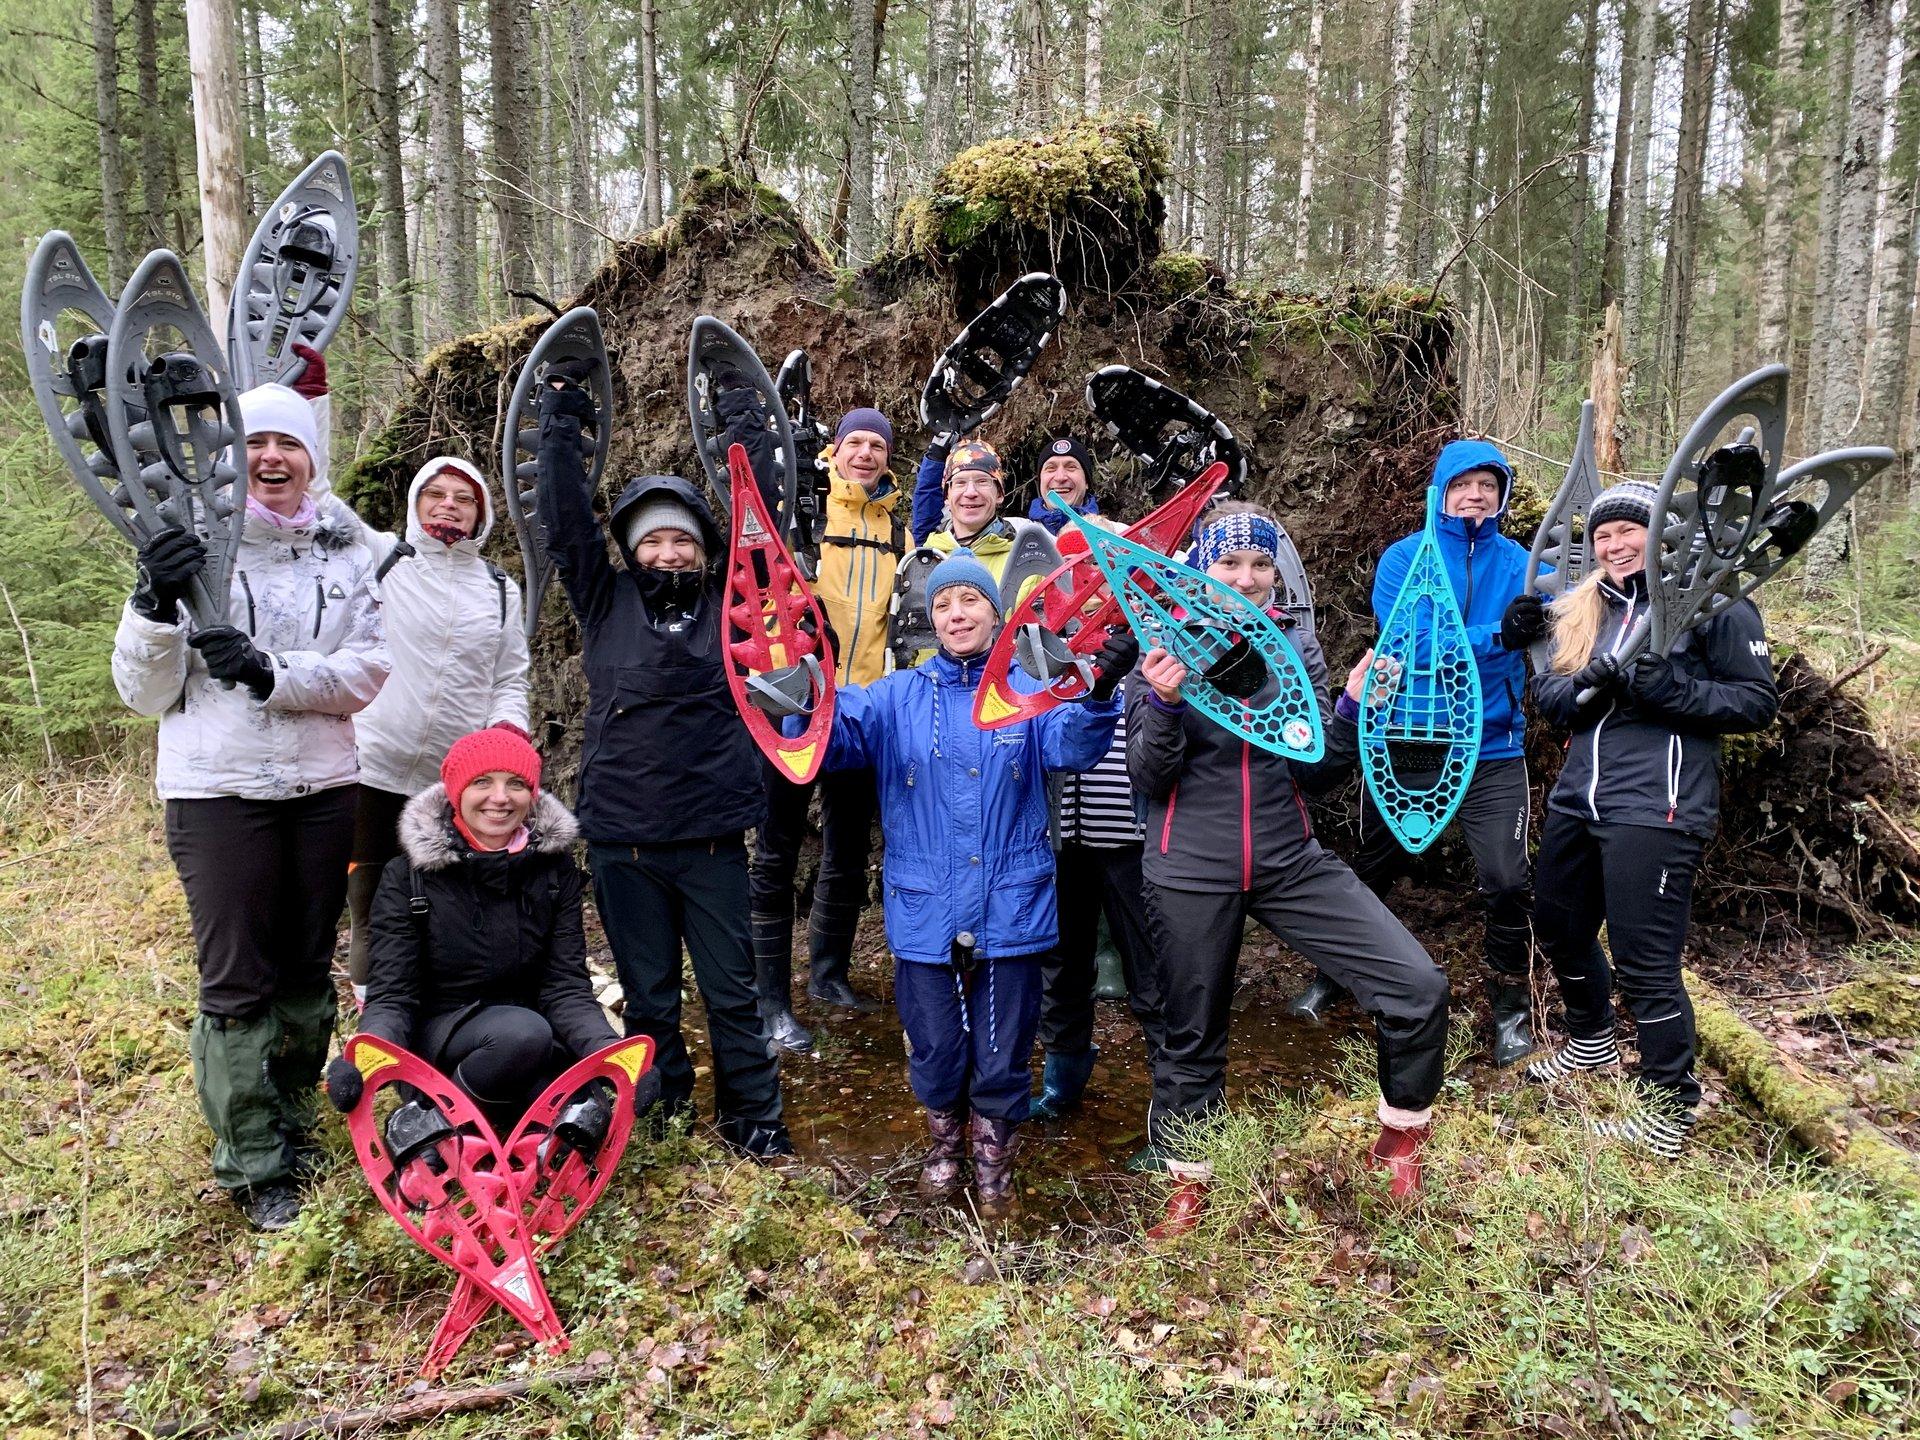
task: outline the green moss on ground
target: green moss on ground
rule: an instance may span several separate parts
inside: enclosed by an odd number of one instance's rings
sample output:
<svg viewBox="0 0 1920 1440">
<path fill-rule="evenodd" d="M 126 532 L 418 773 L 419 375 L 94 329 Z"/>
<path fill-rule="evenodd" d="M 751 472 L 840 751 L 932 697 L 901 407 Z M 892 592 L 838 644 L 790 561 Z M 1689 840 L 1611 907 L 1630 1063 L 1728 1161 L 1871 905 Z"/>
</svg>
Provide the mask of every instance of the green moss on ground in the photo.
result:
<svg viewBox="0 0 1920 1440">
<path fill-rule="evenodd" d="M 1818 1019 L 1831 1015 L 1847 1023 L 1849 1027 L 1870 1036 L 1899 1039 L 1920 1039 L 1920 970 L 1891 968 L 1876 965 L 1855 976 L 1829 995 L 1823 1005 L 1802 1013 L 1802 1019 Z"/>
</svg>

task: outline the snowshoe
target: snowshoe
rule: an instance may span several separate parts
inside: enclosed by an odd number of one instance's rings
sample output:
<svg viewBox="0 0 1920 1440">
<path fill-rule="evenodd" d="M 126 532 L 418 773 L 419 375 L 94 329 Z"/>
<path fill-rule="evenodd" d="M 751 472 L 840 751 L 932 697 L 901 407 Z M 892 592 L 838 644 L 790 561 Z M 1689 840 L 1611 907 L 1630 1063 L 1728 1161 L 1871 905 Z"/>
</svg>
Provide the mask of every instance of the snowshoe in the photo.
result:
<svg viewBox="0 0 1920 1440">
<path fill-rule="evenodd" d="M 1037 272 L 1021 277 L 961 330 L 934 364 L 923 389 L 920 405 L 921 418 L 929 430 L 959 438 L 972 432 L 997 412 L 1035 363 L 1065 316 L 1065 289 L 1053 275 Z"/>
<path fill-rule="evenodd" d="M 1316 639 L 1316 619 L 1312 587 L 1297 548 L 1285 528 L 1276 521 L 1278 551 L 1276 556 L 1277 600 L 1292 626 L 1296 627 L 1309 639 Z"/>
<path fill-rule="evenodd" d="M 940 552 L 922 545 L 909 551 L 898 564 L 889 612 L 887 666 L 889 671 L 913 668 L 938 646 L 925 589 L 931 572 L 944 557 Z"/>
<path fill-rule="evenodd" d="M 1142 463 L 1150 495 L 1163 495 L 1191 483 L 1216 462 L 1228 467 L 1221 493 L 1230 497 L 1238 494 L 1245 482 L 1246 464 L 1243 448 L 1223 421 L 1188 396 L 1130 367 L 1118 365 L 1104 367 L 1088 378 L 1085 394 L 1087 406 L 1115 439 Z"/>
<path fill-rule="evenodd" d="M 1387 827 L 1404 849 L 1417 855 L 1434 843 L 1458 810 L 1478 760 L 1484 709 L 1478 666 L 1437 542 L 1440 491 L 1428 490 L 1425 528 L 1404 582 L 1373 646 L 1377 658 L 1388 662 L 1387 669 L 1369 668 L 1362 690 L 1358 728 L 1362 776 Z"/>
<path fill-rule="evenodd" d="M 812 368 L 805 349 L 795 349 L 788 354 L 775 378 L 775 388 L 787 412 L 796 447 L 797 483 L 788 537 L 796 564 L 809 582 L 817 578 L 827 519 L 827 506 L 831 485 L 831 470 L 823 455 L 832 441 L 831 433 L 814 410 L 811 396 Z"/>
<path fill-rule="evenodd" d="M 1078 530 L 1068 529 L 1057 543 L 1064 562 L 1007 611 L 1008 618 L 990 653 L 975 700 L 975 723 L 990 730 L 1034 717 L 1066 701 L 1084 698 L 1098 678 L 1092 662 L 1116 627 L 1126 623 L 1124 611 Z M 1184 543 L 1196 521 L 1227 476 L 1224 465 L 1215 467 L 1122 533 L 1130 540 L 1164 554 Z M 1042 686 L 1039 690 L 1016 689 L 1010 678 L 1014 664 Z"/>
<path fill-rule="evenodd" d="M 816 777 L 826 752 L 834 708 L 833 659 L 827 645 L 824 613 L 793 561 L 767 513 L 744 447 L 736 443 L 727 452 L 732 481 L 731 536 L 724 607 L 727 624 L 727 677 L 737 707 L 757 747 L 780 772 L 800 785 Z M 785 735 L 778 721 L 805 715 L 808 721 L 800 736 Z"/>
<path fill-rule="evenodd" d="M 569 311 L 545 331 L 517 374 L 504 420 L 501 466 L 506 502 L 522 555 L 524 580 L 523 629 L 530 640 L 537 629 L 543 598 L 555 572 L 546 548 L 544 526 L 537 512 L 538 444 L 537 394 L 555 365 L 567 360 L 584 369 L 597 414 L 590 433 L 581 435 L 589 489 L 597 489 L 610 448 L 613 399 L 610 367 L 597 311 L 584 305 Z"/>
<path fill-rule="evenodd" d="M 1053 535 L 1042 526 L 1032 521 L 1004 518 L 995 523 L 1009 525 L 1014 529 L 1013 547 L 1007 558 L 1000 580 L 1002 614 L 1010 614 L 1024 596 L 1061 565 L 1061 556 Z"/>
<path fill-rule="evenodd" d="M 797 509 L 798 473 L 796 441 L 783 399 L 755 352 L 735 331 L 713 316 L 697 316 L 690 331 L 687 374 L 689 411 L 696 451 L 711 486 L 723 507 L 730 507 L 736 483 L 729 456 L 733 446 L 726 417 L 721 414 L 723 397 L 727 392 L 746 389 L 754 395 L 762 422 L 774 437 L 779 475 L 774 483 L 778 498 L 773 535 L 784 535 Z"/>
<path fill-rule="evenodd" d="M 326 151 L 297 176 L 260 221 L 242 257 L 228 315 L 227 352 L 235 384 L 242 391 L 264 383 L 292 384 L 304 371 L 306 363 L 292 348 L 296 343 L 323 352 L 349 313 L 359 262 L 358 220 L 347 161 L 336 151 Z"/>
<path fill-rule="evenodd" d="M 1570 592 L 1592 571 L 1594 560 L 1592 540 L 1587 531 L 1587 513 L 1602 489 L 1594 451 L 1594 401 L 1583 402 L 1577 440 L 1569 466 L 1534 536 L 1526 570 L 1524 594 L 1540 593 L 1551 600 Z M 1530 650 L 1535 672 L 1545 672 L 1551 661 L 1551 638 L 1536 642 Z"/>
<path fill-rule="evenodd" d="M 1325 740 L 1318 700 L 1303 661 L 1279 623 L 1229 586 L 1185 564 L 1088 523 L 1055 497 L 1054 502 L 1083 536 L 1095 560 L 1123 604 L 1143 650 L 1158 646 L 1180 660 L 1191 674 L 1181 689 L 1190 705 L 1232 733 L 1283 758 L 1312 763 L 1324 756 Z M 1253 651 L 1264 673 L 1257 693 L 1241 700 L 1227 696 L 1205 676 L 1242 642 Z"/>
</svg>

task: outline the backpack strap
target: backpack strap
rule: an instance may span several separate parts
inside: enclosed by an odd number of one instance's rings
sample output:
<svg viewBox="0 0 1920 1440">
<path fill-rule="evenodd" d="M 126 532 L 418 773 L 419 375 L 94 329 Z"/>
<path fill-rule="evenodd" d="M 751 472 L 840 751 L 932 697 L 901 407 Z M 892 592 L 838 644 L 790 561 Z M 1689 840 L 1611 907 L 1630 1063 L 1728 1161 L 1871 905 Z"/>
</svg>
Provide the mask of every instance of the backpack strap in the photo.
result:
<svg viewBox="0 0 1920 1440">
<path fill-rule="evenodd" d="M 483 561 L 497 588 L 499 612 L 499 622 L 503 629 L 507 621 L 507 603 L 508 577 L 502 569 L 489 561 Z"/>
<path fill-rule="evenodd" d="M 414 556 L 417 552 L 415 548 L 405 540 L 398 540 L 390 552 L 375 570 L 373 577 L 376 583 L 385 579 L 388 574 L 402 559 Z"/>
</svg>

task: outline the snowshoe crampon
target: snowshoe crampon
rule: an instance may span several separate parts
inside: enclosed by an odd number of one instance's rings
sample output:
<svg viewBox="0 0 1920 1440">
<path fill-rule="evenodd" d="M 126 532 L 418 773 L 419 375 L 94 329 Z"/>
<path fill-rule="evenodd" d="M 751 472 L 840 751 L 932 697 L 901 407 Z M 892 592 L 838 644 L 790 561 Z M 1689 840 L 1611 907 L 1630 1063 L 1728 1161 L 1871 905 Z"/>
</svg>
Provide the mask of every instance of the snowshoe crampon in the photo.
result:
<svg viewBox="0 0 1920 1440">
<path fill-rule="evenodd" d="M 728 452 L 732 496 L 730 549 L 724 603 L 728 681 L 736 705 L 757 747 L 784 777 L 801 785 L 809 782 L 818 774 L 830 738 L 834 706 L 833 657 L 826 642 L 826 618 L 768 515 L 744 447 L 734 443 Z M 808 717 L 803 733 L 792 737 L 782 734 L 781 720 L 795 716 Z"/>
<path fill-rule="evenodd" d="M 775 378 L 775 388 L 786 411 L 796 447 L 797 478 L 793 513 L 788 530 L 793 556 L 809 581 L 817 578 L 831 484 L 830 467 L 822 455 L 831 442 L 831 434 L 815 410 L 811 395 L 812 372 L 810 359 L 803 348 L 790 351 Z"/>
<path fill-rule="evenodd" d="M 143 542 L 140 518 L 130 497 L 115 498 L 119 483 L 105 411 L 106 349 L 115 307 L 98 285 L 69 234 L 54 230 L 43 238 L 29 262 L 23 289 L 21 319 L 22 341 L 30 383 L 45 424 L 76 483 L 121 536 L 136 547 Z"/>
<path fill-rule="evenodd" d="M 291 348 L 298 343 L 322 352 L 347 317 L 359 264 L 358 220 L 347 162 L 337 151 L 326 151 L 297 176 L 260 221 L 244 253 L 229 309 L 227 342 L 230 366 L 241 391 L 266 383 L 292 384 L 304 372 L 306 361 Z"/>
<path fill-rule="evenodd" d="M 582 445 L 589 490 L 597 488 L 607 460 L 611 434 L 612 395 L 611 372 L 597 311 L 584 305 L 569 311 L 546 330 L 520 369 L 512 389 L 502 434 L 502 472 L 507 506 L 523 558 L 524 586 L 523 627 L 530 640 L 536 630 L 543 600 L 554 574 L 542 520 L 538 514 L 538 392 L 561 362 L 574 362 L 570 369 L 585 371 L 583 382 L 594 401 L 596 416 L 589 431 L 583 426 Z"/>
<path fill-rule="evenodd" d="M 1158 647 L 1181 662 L 1190 673 L 1180 689 L 1190 705 L 1231 732 L 1283 758 L 1311 763 L 1323 757 L 1325 746 L 1322 719 L 1310 676 L 1282 625 L 1230 586 L 1176 560 L 1091 524 L 1054 495 L 1050 500 L 1076 526 L 1120 602 L 1143 650 Z M 1231 692 L 1218 682 L 1231 676 Z"/>
<path fill-rule="evenodd" d="M 574 1228 L 607 1187 L 625 1150 L 634 1124 L 634 1093 L 637 1082 L 653 1065 L 654 1041 L 640 1035 L 617 1041 L 570 1067 L 531 1104 L 502 1148 L 517 1188 L 522 1227 L 536 1258 L 546 1253 Z M 429 1379 L 441 1372 L 497 1302 L 486 1287 L 464 1273 L 432 1339 L 422 1374 Z"/>
<path fill-rule="evenodd" d="M 538 1272 L 521 1189 L 506 1152 L 473 1102 L 444 1075 L 397 1045 L 364 1035 L 351 1038 L 344 1052 L 366 1081 L 362 1097 L 346 1118 L 355 1153 L 380 1204 L 418 1245 L 477 1287 L 493 1303 L 499 1303 L 551 1351 L 565 1350 L 568 1343 Z M 376 1115 L 376 1097 L 395 1085 L 405 1086 L 403 1105 L 383 1122 Z"/>
<path fill-rule="evenodd" d="M 111 498 L 129 510 L 141 542 L 169 526 L 197 534 L 207 548 L 207 563 L 188 588 L 187 603 L 199 627 L 227 623 L 229 586 L 244 519 L 246 489 L 243 420 L 222 349 L 197 302 L 182 264 L 171 251 L 155 251 L 145 258 L 129 280 L 109 328 L 104 365 L 104 407 L 114 466 L 122 482 Z"/>
<path fill-rule="evenodd" d="M 974 720 L 983 729 L 995 729 L 1043 714 L 1061 703 L 1086 697 L 1098 676 L 1092 660 L 1127 617 L 1078 530 L 1068 530 L 1061 538 L 1059 550 L 1070 557 L 1008 611 L 1008 619 L 990 652 L 975 699 Z M 1226 466 L 1215 464 L 1207 473 L 1121 533 L 1129 540 L 1163 555 L 1181 546 L 1227 476 Z M 1042 688 L 1017 688 L 1012 677 L 1015 666 Z"/>
<path fill-rule="evenodd" d="M 1594 450 L 1594 402 L 1583 401 L 1577 441 L 1569 466 L 1533 538 L 1525 575 L 1525 594 L 1539 593 L 1553 600 L 1572 591 L 1592 570 L 1594 562 L 1592 538 L 1588 532 L 1587 515 L 1601 488 Z M 1551 641 L 1543 639 L 1530 648 L 1535 669 L 1543 671 L 1550 664 Z"/>
<path fill-rule="evenodd" d="M 1363 779 L 1385 823 L 1399 844 L 1418 855 L 1438 838 L 1461 805 L 1479 756 L 1483 708 L 1479 671 L 1437 541 L 1440 491 L 1429 489 L 1424 532 L 1393 607 L 1382 626 L 1360 697 L 1359 748 Z"/>
<path fill-rule="evenodd" d="M 776 452 L 778 514 L 774 534 L 784 535 L 797 512 L 798 470 L 795 438 L 784 401 L 755 352 L 733 329 L 712 316 L 697 316 L 690 331 L 687 372 L 688 406 L 696 452 L 713 490 L 723 506 L 729 506 L 734 487 L 729 452 L 738 435 L 730 435 L 729 412 L 738 403 L 752 414 L 733 416 L 736 426 L 743 417 L 771 432 Z M 742 390 L 750 393 L 751 399 L 737 402 L 727 397 Z"/>
<path fill-rule="evenodd" d="M 1246 470 L 1245 452 L 1226 424 L 1210 411 L 1177 390 L 1130 367 L 1118 365 L 1101 368 L 1087 379 L 1085 403 L 1110 434 L 1143 464 L 1149 493 L 1159 495 L 1189 484 L 1215 462 L 1227 466 L 1227 477 L 1221 488 L 1224 496 L 1236 496 L 1244 485 Z"/>
<path fill-rule="evenodd" d="M 1050 273 L 1036 272 L 1021 277 L 964 327 L 935 362 L 922 390 L 920 416 L 930 430 L 958 437 L 969 434 L 997 412 L 1035 363 L 1065 316 L 1066 294 L 1062 283 Z"/>
</svg>

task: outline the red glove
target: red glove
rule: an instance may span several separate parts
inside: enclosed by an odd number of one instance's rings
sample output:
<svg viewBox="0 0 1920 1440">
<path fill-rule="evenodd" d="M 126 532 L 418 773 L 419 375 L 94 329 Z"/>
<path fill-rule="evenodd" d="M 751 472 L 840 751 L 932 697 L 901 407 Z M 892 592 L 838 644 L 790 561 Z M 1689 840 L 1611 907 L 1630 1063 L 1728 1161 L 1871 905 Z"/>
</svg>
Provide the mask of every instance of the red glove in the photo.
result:
<svg viewBox="0 0 1920 1440">
<path fill-rule="evenodd" d="M 329 393 L 327 365 L 321 352 L 308 345 L 296 343 L 292 346 L 293 353 L 306 363 L 298 379 L 293 381 L 290 388 L 311 402 Z"/>
<path fill-rule="evenodd" d="M 496 723 L 490 727 L 506 731 L 532 744 L 532 736 L 528 731 L 510 722 L 501 721 Z"/>
</svg>

